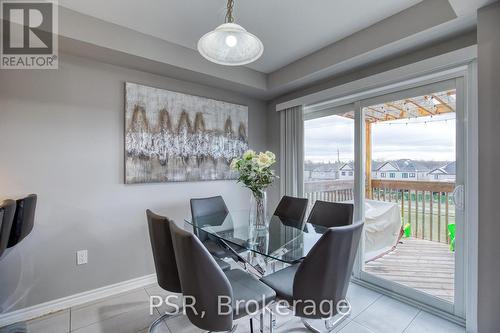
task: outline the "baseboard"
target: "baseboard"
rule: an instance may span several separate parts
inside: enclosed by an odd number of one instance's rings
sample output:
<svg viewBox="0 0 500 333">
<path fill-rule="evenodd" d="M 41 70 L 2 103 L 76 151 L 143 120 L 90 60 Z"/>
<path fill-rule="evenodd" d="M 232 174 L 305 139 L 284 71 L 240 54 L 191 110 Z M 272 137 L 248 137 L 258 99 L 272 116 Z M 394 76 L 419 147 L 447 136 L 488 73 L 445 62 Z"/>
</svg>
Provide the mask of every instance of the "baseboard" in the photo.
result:
<svg viewBox="0 0 500 333">
<path fill-rule="evenodd" d="M 99 288 L 61 298 L 22 309 L 2 314 L 0 314 L 0 327 L 6 326 L 18 322 L 25 321 L 55 312 L 65 309 L 111 296 L 148 285 L 157 282 L 155 273 L 141 277 L 125 281 Z"/>
</svg>

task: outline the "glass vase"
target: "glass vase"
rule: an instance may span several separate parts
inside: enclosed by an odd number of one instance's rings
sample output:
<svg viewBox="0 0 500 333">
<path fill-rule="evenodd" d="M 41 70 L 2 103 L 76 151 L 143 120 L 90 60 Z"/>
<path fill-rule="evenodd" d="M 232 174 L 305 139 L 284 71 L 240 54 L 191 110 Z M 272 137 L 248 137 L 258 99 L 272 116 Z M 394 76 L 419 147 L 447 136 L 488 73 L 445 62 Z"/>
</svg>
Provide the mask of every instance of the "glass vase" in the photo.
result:
<svg viewBox="0 0 500 333">
<path fill-rule="evenodd" d="M 267 195 L 266 191 L 260 191 L 256 192 L 251 192 L 250 203 L 250 219 L 249 217 L 250 226 L 258 230 L 267 228 Z"/>
</svg>

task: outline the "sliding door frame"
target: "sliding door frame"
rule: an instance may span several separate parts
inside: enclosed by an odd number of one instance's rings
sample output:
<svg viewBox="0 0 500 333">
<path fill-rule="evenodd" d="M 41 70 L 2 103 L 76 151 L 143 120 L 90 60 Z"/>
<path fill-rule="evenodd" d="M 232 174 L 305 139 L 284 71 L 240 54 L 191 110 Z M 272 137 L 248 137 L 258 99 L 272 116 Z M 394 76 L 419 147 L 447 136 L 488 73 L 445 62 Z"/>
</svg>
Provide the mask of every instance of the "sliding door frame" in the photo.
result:
<svg viewBox="0 0 500 333">
<path fill-rule="evenodd" d="M 353 274 L 353 282 L 361 284 L 411 304 L 415 305 L 463 325 L 466 324 L 468 331 L 475 332 L 477 328 L 477 259 L 478 247 L 477 232 L 478 204 L 477 200 L 478 190 L 478 166 L 477 77 L 476 48 L 459 52 L 463 60 L 457 59 L 455 54 L 449 58 L 450 62 L 446 65 L 447 54 L 418 63 L 421 70 L 427 64 L 428 70 L 415 71 L 408 67 L 379 74 L 372 77 L 353 82 L 338 89 L 337 94 L 333 93 L 330 99 L 314 103 L 314 94 L 304 97 L 304 110 L 314 118 L 329 109 L 331 110 L 343 105 L 354 104 L 355 118 L 355 169 L 354 202 L 357 207 L 355 211 L 355 220 L 359 221 L 364 219 L 364 204 L 365 156 L 364 145 L 365 139 L 363 106 L 362 101 L 368 99 L 387 94 L 395 93 L 449 80 L 457 80 L 457 93 L 462 95 L 462 106 L 457 105 L 457 118 L 459 117 L 458 112 L 463 112 L 464 126 L 461 136 L 463 140 L 464 152 L 457 152 L 457 158 L 461 157 L 465 170 L 463 182 L 467 187 L 465 198 L 465 205 L 466 209 L 464 213 L 467 223 L 463 226 L 464 230 L 456 232 L 462 234 L 463 239 L 457 241 L 462 243 L 463 262 L 456 262 L 462 268 L 463 274 L 457 282 L 467 291 L 455 298 L 455 306 L 441 306 L 444 304 L 428 304 L 418 299 L 402 296 L 395 287 L 389 290 L 376 285 L 366 280 L 362 271 L 363 255 L 362 248 L 358 252 Z M 377 77 L 381 82 L 390 81 L 391 76 L 401 71 L 410 73 L 406 79 L 399 82 L 375 87 L 366 85 Z M 315 94 L 324 97 L 326 91 Z M 386 79 L 380 79 L 381 75 Z"/>
<path fill-rule="evenodd" d="M 365 146 L 365 125 L 363 109 L 368 106 L 429 94 L 436 92 L 455 89 L 457 98 L 456 113 L 456 148 L 457 173 L 456 184 L 467 186 L 465 174 L 467 168 L 465 154 L 466 143 L 465 118 L 465 93 L 463 87 L 463 74 L 457 74 L 457 78 L 441 80 L 437 77 L 435 82 L 407 89 L 403 85 L 400 91 L 385 94 L 360 101 L 356 112 L 360 113 L 358 124 L 359 131 L 357 135 L 361 147 L 360 152 L 364 155 L 358 157 L 360 161 L 359 170 L 354 170 L 362 175 L 358 180 L 360 189 L 359 198 L 359 203 L 362 208 L 365 198 L 365 162 L 366 154 L 362 151 Z M 465 314 L 465 261 L 466 255 L 465 248 L 464 211 L 457 209 L 456 214 L 457 235 L 456 240 L 455 263 L 454 281 L 456 285 L 454 297 L 454 304 L 418 290 L 383 278 L 364 271 L 364 245 L 362 240 L 355 267 L 355 278 L 375 285 L 426 305 L 453 315 L 459 318 L 463 318 Z M 459 319 L 454 321 L 463 322 Z"/>
</svg>

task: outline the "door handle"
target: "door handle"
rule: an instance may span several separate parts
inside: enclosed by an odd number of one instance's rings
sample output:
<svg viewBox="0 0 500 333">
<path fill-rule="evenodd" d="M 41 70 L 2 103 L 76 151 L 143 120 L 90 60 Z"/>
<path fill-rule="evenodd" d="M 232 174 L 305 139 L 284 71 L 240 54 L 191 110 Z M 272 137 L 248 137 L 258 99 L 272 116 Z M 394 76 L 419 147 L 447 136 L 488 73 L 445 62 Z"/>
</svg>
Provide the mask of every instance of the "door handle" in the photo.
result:
<svg viewBox="0 0 500 333">
<path fill-rule="evenodd" d="M 452 193 L 452 200 L 455 205 L 456 209 L 463 210 L 464 210 L 465 206 L 464 186 L 464 185 L 461 184 L 456 186 Z"/>
</svg>

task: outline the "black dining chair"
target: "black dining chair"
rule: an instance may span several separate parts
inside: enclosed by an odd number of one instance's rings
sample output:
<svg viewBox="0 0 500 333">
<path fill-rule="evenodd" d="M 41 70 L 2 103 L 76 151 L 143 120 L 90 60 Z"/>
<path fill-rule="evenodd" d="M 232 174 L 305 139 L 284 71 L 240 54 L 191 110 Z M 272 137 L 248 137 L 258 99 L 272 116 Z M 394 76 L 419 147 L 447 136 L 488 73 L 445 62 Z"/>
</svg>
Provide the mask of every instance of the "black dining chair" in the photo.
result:
<svg viewBox="0 0 500 333">
<path fill-rule="evenodd" d="M 155 259 L 155 266 L 157 271 L 162 268 L 157 266 L 159 265 L 163 267 L 170 267 L 167 265 L 163 265 L 165 260 L 172 262 L 173 253 L 169 256 L 164 254 L 166 252 L 170 252 L 171 244 L 168 244 L 170 235 L 169 223 L 175 223 L 166 217 L 158 215 L 149 210 L 146 211 L 147 216 L 151 242 L 153 249 L 153 255 Z M 230 264 L 216 257 L 215 260 L 218 265 L 223 271 L 227 271 L 231 268 Z M 168 251 L 161 247 L 168 247 Z M 156 261 L 158 257 L 158 265 L 157 265 Z M 156 250 L 156 255 L 154 247 Z M 176 272 L 173 273 L 177 274 Z"/>
<path fill-rule="evenodd" d="M 299 198 L 288 196 L 283 196 L 280 201 L 273 215 L 279 217 L 283 224 L 296 228 L 302 231 L 305 225 L 304 220 L 307 209 L 308 199 L 303 198 Z"/>
<path fill-rule="evenodd" d="M 21 199 L 16 200 L 16 208 L 7 247 L 9 248 L 15 246 L 25 238 L 32 230 L 34 225 L 34 221 L 37 198 L 37 194 L 31 194 L 26 197 Z"/>
<path fill-rule="evenodd" d="M 346 299 L 346 295 L 364 223 L 356 223 L 351 225 L 329 228 L 313 247 L 303 261 L 299 263 L 262 278 L 261 281 L 275 290 L 278 298 L 294 305 L 292 309 L 295 315 L 301 318 L 306 327 L 316 332 L 321 332 L 308 323 L 307 319 L 326 319 L 325 326 L 330 331 L 337 327 L 339 323 L 348 317 L 350 306 Z M 334 320 L 334 316 L 338 314 L 337 305 L 342 301 L 348 308 L 345 314 Z"/>
<path fill-rule="evenodd" d="M 174 293 L 182 293 L 178 270 L 172 240 L 170 228 L 170 224 L 176 224 L 166 217 L 153 213 L 149 208 L 146 212 L 149 233 L 158 284 L 163 290 Z M 154 321 L 149 327 L 149 332 L 152 332 L 155 327 L 163 320 L 175 316 L 175 314 L 165 313 Z M 219 259 L 215 259 L 217 263 L 222 270 L 229 270 L 231 265 Z"/>
<path fill-rule="evenodd" d="M 181 293 L 182 291 L 178 273 L 174 250 L 171 237 L 170 226 L 171 221 L 166 217 L 158 215 L 148 209 L 146 212 L 150 239 L 158 285 L 164 290 L 174 293 Z M 153 322 L 150 326 L 148 332 L 151 332 L 162 320 L 167 318 L 170 314 L 164 314 Z"/>
<path fill-rule="evenodd" d="M 214 332 L 235 332 L 234 320 L 256 313 L 261 311 L 261 330 L 263 330 L 263 311 L 274 299 L 276 294 L 272 289 L 241 269 L 233 269 L 224 273 L 219 267 L 206 248 L 197 237 L 173 224 L 170 224 L 176 259 L 183 295 L 195 301 L 192 307 L 186 307 L 186 313 L 191 323 L 201 329 Z M 253 324 L 251 320 L 251 330 L 253 330 Z"/>
<path fill-rule="evenodd" d="M 207 225 L 211 225 L 215 226 L 222 225 L 229 214 L 229 211 L 221 195 L 214 197 L 190 199 L 190 203 L 193 225 L 195 225 L 194 232 L 211 254 L 219 258 L 229 257 L 238 260 L 240 260 L 234 256 L 238 256 L 234 252 L 240 253 L 247 250 L 242 246 L 231 245 L 232 251 L 222 246 L 219 240 L 214 236 L 209 235 L 206 231 L 198 229 Z M 235 243 L 238 240 L 234 239 Z"/>
<path fill-rule="evenodd" d="M 328 202 L 317 200 L 314 205 L 308 217 L 307 222 L 315 226 L 322 226 L 327 228 L 350 225 L 353 223 L 353 219 L 354 205 L 352 204 L 346 203 Z"/>
<path fill-rule="evenodd" d="M 8 199 L 0 203 L 0 257 L 2 256 L 7 247 L 10 235 L 12 225 L 16 208 L 16 201 Z"/>
</svg>

